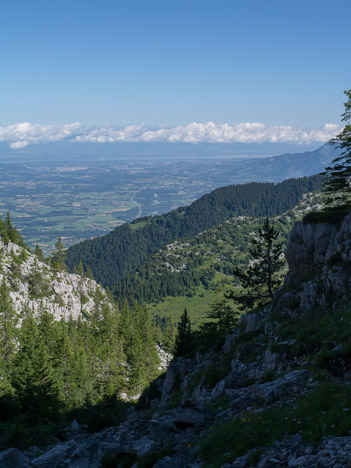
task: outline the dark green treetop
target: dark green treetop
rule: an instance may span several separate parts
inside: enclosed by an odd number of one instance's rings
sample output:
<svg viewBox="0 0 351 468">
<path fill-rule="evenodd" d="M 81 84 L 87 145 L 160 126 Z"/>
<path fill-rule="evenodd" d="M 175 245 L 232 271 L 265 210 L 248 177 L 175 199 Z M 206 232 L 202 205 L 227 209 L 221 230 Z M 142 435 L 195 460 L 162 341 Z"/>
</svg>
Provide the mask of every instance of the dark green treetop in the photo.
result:
<svg viewBox="0 0 351 468">
<path fill-rule="evenodd" d="M 66 253 L 64 245 L 62 241 L 61 237 L 59 237 L 55 245 L 55 251 L 52 258 L 52 266 L 58 270 L 61 271 L 66 270 L 65 260 L 66 258 Z"/>
<path fill-rule="evenodd" d="M 190 319 L 188 315 L 187 309 L 185 308 L 177 328 L 177 333 L 175 343 L 175 353 L 174 351 L 175 357 L 182 356 L 192 351 L 193 347 L 192 336 L 192 332 Z"/>
<path fill-rule="evenodd" d="M 342 132 L 330 141 L 337 148 L 341 150 L 341 154 L 333 160 L 332 165 L 326 168 L 325 173 L 326 177 L 324 187 L 324 192 L 327 196 L 327 204 L 330 206 L 350 206 L 351 202 L 351 186 L 350 182 L 351 174 L 351 89 L 344 92 L 348 99 L 344 104 L 345 111 L 342 115 L 342 121 L 346 123 L 346 124 Z"/>
</svg>

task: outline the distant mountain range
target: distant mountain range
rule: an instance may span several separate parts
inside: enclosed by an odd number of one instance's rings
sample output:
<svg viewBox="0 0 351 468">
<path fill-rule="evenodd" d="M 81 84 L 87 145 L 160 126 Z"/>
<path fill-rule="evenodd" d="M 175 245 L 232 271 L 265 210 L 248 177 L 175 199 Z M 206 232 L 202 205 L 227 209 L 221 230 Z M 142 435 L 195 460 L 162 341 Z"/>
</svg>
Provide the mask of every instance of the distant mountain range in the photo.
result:
<svg viewBox="0 0 351 468">
<path fill-rule="evenodd" d="M 63 141 L 57 142 L 30 144 L 23 148 L 10 148 L 8 143 L 0 142 L 0 162 L 4 162 L 57 161 L 65 161 L 110 160 L 150 160 L 189 159 L 231 159 L 247 161 L 250 159 L 265 158 L 287 153 L 296 154 L 306 151 L 313 153 L 315 145 L 288 143 L 262 143 L 258 144 L 238 143 L 233 144 L 223 143 L 202 143 L 196 144 L 188 143 L 84 143 Z"/>
<path fill-rule="evenodd" d="M 273 157 L 258 159 L 252 159 L 239 162 L 237 170 L 237 176 L 246 179 L 250 177 L 254 179 L 260 178 L 262 180 L 271 180 L 276 181 L 291 178 L 307 176 L 317 174 L 323 172 L 325 168 L 339 153 L 334 147 L 328 143 L 316 150 L 292 154 L 288 153 Z"/>
</svg>

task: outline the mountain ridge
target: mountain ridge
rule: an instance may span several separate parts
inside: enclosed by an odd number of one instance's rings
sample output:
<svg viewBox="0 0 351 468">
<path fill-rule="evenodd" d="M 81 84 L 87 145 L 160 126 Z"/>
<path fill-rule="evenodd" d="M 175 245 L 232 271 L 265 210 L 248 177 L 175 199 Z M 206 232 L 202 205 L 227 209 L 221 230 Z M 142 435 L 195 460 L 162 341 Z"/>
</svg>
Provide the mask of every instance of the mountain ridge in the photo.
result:
<svg viewBox="0 0 351 468">
<path fill-rule="evenodd" d="M 151 254 L 155 252 L 164 245 L 177 239 L 191 237 L 234 216 L 244 215 L 259 216 L 272 216 L 286 211 L 296 205 L 301 199 L 303 194 L 320 188 L 322 183 L 322 177 L 317 175 L 298 179 L 292 179 L 275 184 L 254 182 L 247 184 L 235 185 L 219 188 L 197 200 L 187 207 L 182 207 L 160 216 L 142 218 L 116 228 L 110 233 L 102 237 L 86 241 L 69 248 L 67 252 L 67 264 L 70 272 L 81 260 L 85 269 L 89 267 L 92 271 L 95 279 L 104 286 L 111 286 L 124 276 L 135 269 Z"/>
</svg>

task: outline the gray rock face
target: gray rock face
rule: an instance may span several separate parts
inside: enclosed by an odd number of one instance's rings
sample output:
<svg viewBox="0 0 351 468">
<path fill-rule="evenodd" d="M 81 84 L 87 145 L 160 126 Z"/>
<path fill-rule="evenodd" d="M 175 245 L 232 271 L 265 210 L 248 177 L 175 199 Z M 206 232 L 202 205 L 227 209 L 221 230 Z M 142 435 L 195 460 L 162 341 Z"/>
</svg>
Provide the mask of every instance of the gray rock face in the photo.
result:
<svg viewBox="0 0 351 468">
<path fill-rule="evenodd" d="M 259 385 L 257 389 L 257 395 L 267 401 L 272 401 L 277 399 L 289 393 L 294 393 L 301 390 L 301 386 L 307 381 L 311 378 L 310 372 L 306 370 L 297 370 L 283 376 L 282 378 L 269 382 Z"/>
<path fill-rule="evenodd" d="M 326 308 L 331 293 L 335 298 L 335 302 L 343 301 L 345 294 L 351 294 L 351 279 L 347 266 L 351 258 L 351 215 L 347 215 L 340 225 L 329 223 L 305 224 L 301 222 L 296 223 L 290 235 L 285 255 L 289 265 L 289 271 L 285 279 L 284 288 L 276 292 L 273 303 L 273 309 L 293 315 L 298 311 L 299 314 L 307 312 L 317 307 Z M 286 290 L 294 288 L 293 291 Z"/>
<path fill-rule="evenodd" d="M 250 313 L 243 315 L 240 320 L 240 324 L 242 324 L 246 333 L 249 332 L 259 329 L 262 325 L 263 319 L 262 315 L 259 313 Z"/>
<path fill-rule="evenodd" d="M 85 313 L 90 314 L 96 305 L 95 293 L 99 294 L 98 307 L 102 307 L 105 303 L 108 307 L 112 307 L 105 290 L 94 281 L 74 274 L 54 271 L 49 265 L 41 261 L 35 256 L 16 244 L 10 243 L 4 244 L 0 236 L 0 283 L 4 279 L 7 284 L 11 286 L 10 295 L 14 309 L 19 315 L 27 307 L 37 316 L 43 309 L 47 310 L 58 320 L 71 318 L 76 319 Z M 31 283 L 34 279 L 36 291 L 34 292 Z M 13 267 L 16 263 L 15 274 Z M 39 277 L 42 284 L 38 284 Z"/>
<path fill-rule="evenodd" d="M 328 257 L 328 252 L 336 250 L 334 244 L 338 230 L 337 225 L 328 223 L 308 224 L 304 224 L 298 221 L 295 225 L 290 234 L 285 254 L 286 259 L 289 265 L 289 272 L 285 281 L 286 284 L 292 284 L 297 283 L 312 274 L 319 268 L 321 268 Z"/>
</svg>

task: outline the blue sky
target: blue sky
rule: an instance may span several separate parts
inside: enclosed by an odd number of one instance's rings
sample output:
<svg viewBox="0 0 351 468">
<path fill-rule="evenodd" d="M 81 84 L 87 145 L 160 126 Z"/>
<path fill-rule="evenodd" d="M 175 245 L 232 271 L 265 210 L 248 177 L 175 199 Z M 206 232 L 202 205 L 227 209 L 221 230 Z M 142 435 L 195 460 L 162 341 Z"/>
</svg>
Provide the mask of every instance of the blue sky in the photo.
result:
<svg viewBox="0 0 351 468">
<path fill-rule="evenodd" d="M 2 0 L 0 7 L 0 125 L 4 127 L 21 122 L 45 125 L 62 125 L 79 122 L 83 125 L 130 125 L 185 126 L 192 122 L 236 125 L 242 122 L 260 122 L 266 125 L 319 127 L 327 123 L 339 124 L 344 100 L 343 90 L 351 88 L 350 30 L 351 4 L 349 0 L 320 1 L 224 0 L 209 1 L 186 0 L 111 1 L 107 0 L 34 0 L 30 1 Z"/>
</svg>

